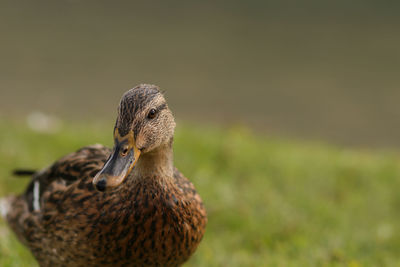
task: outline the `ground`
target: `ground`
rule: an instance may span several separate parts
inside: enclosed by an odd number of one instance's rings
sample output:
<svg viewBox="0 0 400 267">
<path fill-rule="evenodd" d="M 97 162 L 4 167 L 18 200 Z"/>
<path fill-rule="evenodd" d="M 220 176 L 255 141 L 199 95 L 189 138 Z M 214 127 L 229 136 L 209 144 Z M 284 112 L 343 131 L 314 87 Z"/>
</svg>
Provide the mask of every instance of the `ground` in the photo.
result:
<svg viewBox="0 0 400 267">
<path fill-rule="evenodd" d="M 255 134 L 243 127 L 234 127 L 227 129 L 209 126 L 200 127 L 179 122 L 175 140 L 175 165 L 194 183 L 203 199 L 208 210 L 209 222 L 205 236 L 197 251 L 185 266 L 400 266 L 400 156 L 397 152 L 346 148 L 320 143 L 288 140 Z M 56 159 L 85 145 L 97 143 L 111 145 L 113 124 L 96 123 L 86 124 L 63 123 L 55 133 L 43 133 L 31 130 L 23 121 L 0 120 L 0 196 L 21 192 L 29 180 L 12 177 L 10 173 L 15 168 L 42 168 Z M 16 239 L 4 222 L 0 218 L 0 266 L 34 266 L 34 260 L 28 251 Z"/>
</svg>

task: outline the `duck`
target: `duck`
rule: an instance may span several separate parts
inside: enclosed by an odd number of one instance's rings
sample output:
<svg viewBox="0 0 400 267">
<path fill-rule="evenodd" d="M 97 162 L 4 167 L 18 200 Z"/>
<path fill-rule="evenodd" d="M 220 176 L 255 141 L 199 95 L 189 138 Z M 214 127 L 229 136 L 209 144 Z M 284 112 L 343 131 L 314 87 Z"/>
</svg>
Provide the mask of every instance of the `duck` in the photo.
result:
<svg viewBox="0 0 400 267">
<path fill-rule="evenodd" d="M 179 266 L 186 262 L 195 251 L 203 237 L 207 222 L 207 215 L 205 207 L 193 184 L 173 165 L 173 140 L 176 123 L 163 94 L 157 85 L 141 84 L 125 92 L 120 101 L 117 117 L 113 131 L 113 147 L 109 148 L 99 144 L 84 147 L 61 158 L 48 167 L 38 171 L 21 171 L 22 174 L 29 174 L 32 178 L 25 191 L 21 195 L 3 197 L 0 202 L 1 214 L 21 242 L 28 247 L 40 266 Z"/>
</svg>

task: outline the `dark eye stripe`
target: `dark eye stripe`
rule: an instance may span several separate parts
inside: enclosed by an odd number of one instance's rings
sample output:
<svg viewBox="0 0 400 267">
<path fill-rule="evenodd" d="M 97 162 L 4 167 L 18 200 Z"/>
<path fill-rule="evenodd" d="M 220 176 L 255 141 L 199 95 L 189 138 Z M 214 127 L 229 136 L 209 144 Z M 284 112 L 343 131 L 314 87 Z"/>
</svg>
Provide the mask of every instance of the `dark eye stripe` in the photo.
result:
<svg viewBox="0 0 400 267">
<path fill-rule="evenodd" d="M 162 111 L 160 110 L 166 109 L 167 105 L 168 104 L 165 103 L 161 104 L 161 105 L 157 107 L 157 111 Z"/>
</svg>

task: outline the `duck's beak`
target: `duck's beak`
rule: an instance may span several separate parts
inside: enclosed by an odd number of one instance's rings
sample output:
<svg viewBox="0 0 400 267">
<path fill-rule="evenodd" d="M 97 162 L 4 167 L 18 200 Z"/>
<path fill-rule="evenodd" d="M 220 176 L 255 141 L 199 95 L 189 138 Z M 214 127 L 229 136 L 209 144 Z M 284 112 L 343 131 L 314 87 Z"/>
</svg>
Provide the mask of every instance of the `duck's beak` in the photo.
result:
<svg viewBox="0 0 400 267">
<path fill-rule="evenodd" d="M 133 133 L 131 133 L 126 136 L 121 138 L 116 131 L 115 136 L 115 144 L 111 155 L 100 172 L 96 175 L 93 181 L 94 186 L 97 190 L 102 191 L 110 190 L 120 185 L 128 176 L 132 170 L 136 163 L 140 155 L 140 150 L 136 146 L 133 136 Z"/>
</svg>

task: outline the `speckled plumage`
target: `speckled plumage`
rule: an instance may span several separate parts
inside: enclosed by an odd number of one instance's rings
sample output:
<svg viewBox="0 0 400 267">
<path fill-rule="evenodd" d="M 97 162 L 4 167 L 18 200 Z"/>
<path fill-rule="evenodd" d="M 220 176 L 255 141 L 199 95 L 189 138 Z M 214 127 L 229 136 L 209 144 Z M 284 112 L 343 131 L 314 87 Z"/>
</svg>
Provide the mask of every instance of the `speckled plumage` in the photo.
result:
<svg viewBox="0 0 400 267">
<path fill-rule="evenodd" d="M 172 138 L 150 136 L 158 131 L 153 127 L 168 127 L 167 122 L 171 120 L 169 113 L 159 113 L 158 122 L 151 122 L 153 126 L 147 126 L 148 122 L 142 114 L 146 114 L 145 106 L 164 106 L 168 109 L 162 96 L 157 87 L 146 85 L 142 85 L 130 90 L 131 95 L 137 92 L 144 95 L 140 98 L 122 98 L 121 103 L 127 100 L 131 108 L 120 109 L 115 128 L 125 127 L 124 134 L 128 134 L 129 129 L 135 129 L 135 133 L 138 137 L 136 144 L 140 141 L 142 154 L 132 172 L 121 185 L 111 190 L 99 193 L 93 185 L 93 177 L 102 169 L 105 162 L 111 158 L 112 149 L 99 145 L 85 147 L 59 160 L 48 168 L 34 174 L 32 180 L 25 193 L 17 197 L 10 197 L 6 199 L 10 208 L 6 216 L 7 221 L 18 237 L 32 252 L 41 266 L 178 266 L 187 260 L 197 247 L 203 236 L 207 220 L 203 204 L 192 183 L 179 172 L 172 164 Z M 40 209 L 36 210 L 34 206 L 34 184 L 39 185 Z M 146 97 L 146 89 L 150 87 L 152 91 L 156 90 L 151 98 Z M 160 129 L 168 134 L 172 129 Z M 124 122 L 124 118 L 129 118 L 128 123 Z M 155 97 L 159 98 L 158 102 L 153 101 Z"/>
</svg>

